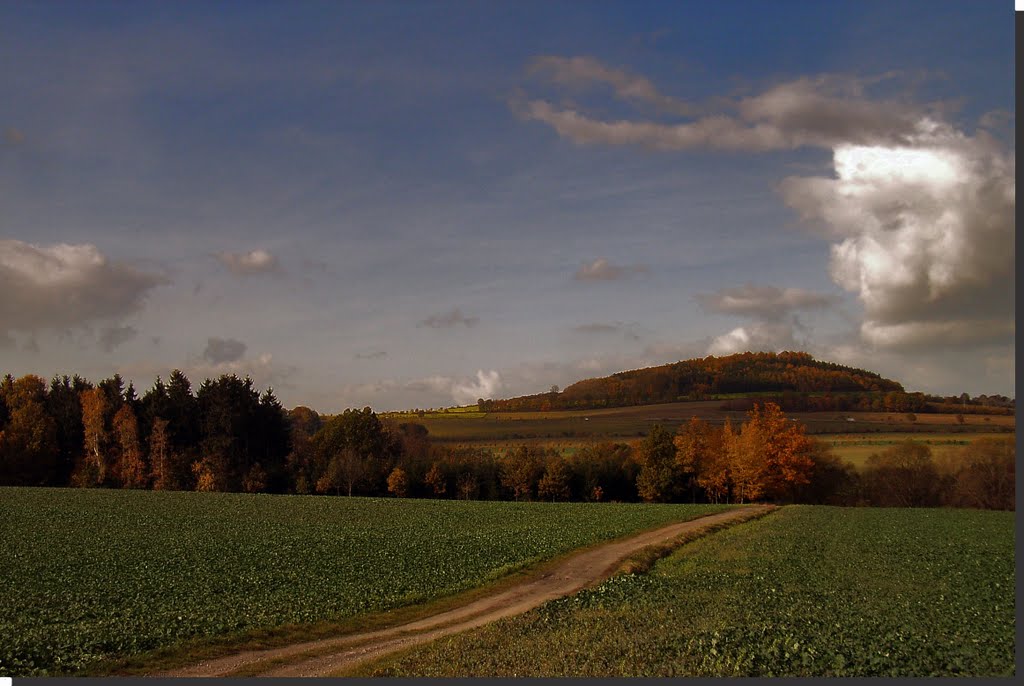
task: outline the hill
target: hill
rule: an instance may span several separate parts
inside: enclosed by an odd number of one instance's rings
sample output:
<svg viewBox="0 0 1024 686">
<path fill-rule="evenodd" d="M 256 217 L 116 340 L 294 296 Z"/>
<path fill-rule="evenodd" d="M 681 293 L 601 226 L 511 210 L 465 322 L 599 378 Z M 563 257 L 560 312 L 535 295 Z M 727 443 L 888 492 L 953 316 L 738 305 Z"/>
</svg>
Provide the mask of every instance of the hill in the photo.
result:
<svg viewBox="0 0 1024 686">
<path fill-rule="evenodd" d="M 481 400 L 479 409 L 486 412 L 513 412 L 567 409 L 591 409 L 710 399 L 721 396 L 767 394 L 836 394 L 893 393 L 906 396 L 901 384 L 869 371 L 818 360 L 803 352 L 751 353 L 747 352 L 728 356 L 697 358 L 659 366 L 620 372 L 607 377 L 587 379 L 574 383 L 560 392 L 551 392 L 500 400 Z"/>
</svg>

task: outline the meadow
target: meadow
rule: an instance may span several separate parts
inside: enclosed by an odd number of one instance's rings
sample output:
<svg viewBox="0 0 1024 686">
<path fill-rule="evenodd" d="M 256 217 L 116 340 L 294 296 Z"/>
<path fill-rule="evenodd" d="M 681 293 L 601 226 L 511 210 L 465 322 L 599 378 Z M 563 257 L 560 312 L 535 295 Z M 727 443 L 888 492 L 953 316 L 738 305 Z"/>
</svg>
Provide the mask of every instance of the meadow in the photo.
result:
<svg viewBox="0 0 1024 686">
<path fill-rule="evenodd" d="M 1015 563 L 1014 513 L 964 510 L 845 508 L 789 506 L 761 519 L 733 527 L 685 545 L 643 575 L 622 575 L 574 596 L 553 601 L 533 611 L 359 668 L 355 675 L 444 677 L 457 675 L 496 676 L 1010 676 L 1015 670 Z"/>
<path fill-rule="evenodd" d="M 360 616 L 454 594 L 483 584 L 539 561 L 611 538 L 724 509 L 716 506 L 441 501 L 86 489 L 0 488 L 0 674 L 19 676 L 73 674 L 118 657 L 137 655 L 199 639 L 238 635 L 260 629 Z"/>
</svg>

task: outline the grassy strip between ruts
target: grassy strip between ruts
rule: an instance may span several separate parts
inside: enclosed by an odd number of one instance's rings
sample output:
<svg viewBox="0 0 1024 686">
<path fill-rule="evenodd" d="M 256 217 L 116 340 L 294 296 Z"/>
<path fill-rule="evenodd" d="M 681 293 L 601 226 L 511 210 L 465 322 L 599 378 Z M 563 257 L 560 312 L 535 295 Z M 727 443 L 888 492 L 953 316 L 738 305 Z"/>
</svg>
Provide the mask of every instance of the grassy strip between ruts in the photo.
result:
<svg viewBox="0 0 1024 686">
<path fill-rule="evenodd" d="M 399 676 L 896 676 L 1013 676 L 1015 668 L 1015 566 L 1013 513 L 962 510 L 841 508 L 790 506 L 768 517 L 733 527 L 686 545 L 654 566 L 648 575 L 617 575 L 604 584 L 522 615 L 359 667 L 352 675 Z"/>
<path fill-rule="evenodd" d="M 100 673 L 116 666 L 138 669 L 143 654 L 167 664 L 183 653 L 206 656 L 254 641 L 275 644 L 336 633 L 339 622 L 358 630 L 360 618 L 449 596 L 498 580 L 527 566 L 605 540 L 724 509 L 705 506 L 554 503 L 511 503 L 89 490 L 0 488 L 0 558 L 13 562 L 0 568 L 0 674 L 15 676 Z"/>
</svg>

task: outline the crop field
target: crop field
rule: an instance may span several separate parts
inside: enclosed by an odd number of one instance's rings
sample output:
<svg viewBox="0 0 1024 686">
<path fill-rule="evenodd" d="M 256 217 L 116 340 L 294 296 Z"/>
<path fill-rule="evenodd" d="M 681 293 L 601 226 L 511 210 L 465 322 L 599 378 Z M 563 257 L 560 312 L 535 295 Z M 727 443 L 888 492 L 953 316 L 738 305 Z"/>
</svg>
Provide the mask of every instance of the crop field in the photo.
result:
<svg viewBox="0 0 1024 686">
<path fill-rule="evenodd" d="M 0 488 L 0 676 L 65 675 L 109 658 L 134 655 L 197 638 L 235 635 L 262 628 L 345 618 L 448 595 L 476 586 L 542 559 L 635 531 L 722 510 L 715 506 L 482 502 L 61 489 Z"/>
<path fill-rule="evenodd" d="M 384 676 L 895 676 L 1014 675 L 1015 665 L 1015 575 L 1014 512 L 963 510 L 843 508 L 789 506 L 757 521 L 739 525 L 683 546 L 644 575 L 622 575 L 572 597 L 553 601 L 531 612 L 363 667 L 357 673 Z"/>
</svg>

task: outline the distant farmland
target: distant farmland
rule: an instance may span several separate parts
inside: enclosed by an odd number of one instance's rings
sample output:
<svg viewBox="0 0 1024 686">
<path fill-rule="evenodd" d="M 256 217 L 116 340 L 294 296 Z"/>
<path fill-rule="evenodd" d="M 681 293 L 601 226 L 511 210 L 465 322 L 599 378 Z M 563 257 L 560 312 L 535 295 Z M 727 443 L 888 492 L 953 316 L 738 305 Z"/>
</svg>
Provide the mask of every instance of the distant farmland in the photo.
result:
<svg viewBox="0 0 1024 686">
<path fill-rule="evenodd" d="M 605 440 L 627 440 L 645 436 L 654 424 L 660 423 L 674 430 L 693 416 L 715 423 L 721 423 L 728 419 L 737 425 L 746 419 L 746 411 L 722 410 L 723 401 L 684 402 L 592 410 L 504 413 L 485 413 L 468 410 L 424 413 L 395 413 L 386 415 L 399 422 L 412 421 L 426 425 L 432 441 L 471 444 L 490 444 L 507 441 L 567 441 L 583 443 Z M 964 415 L 962 425 L 956 415 L 918 413 L 912 422 L 906 414 L 869 412 L 818 412 L 814 413 L 787 413 L 793 418 L 804 423 L 809 434 L 931 433 L 1005 433 L 1014 431 L 1015 416 Z"/>
</svg>

